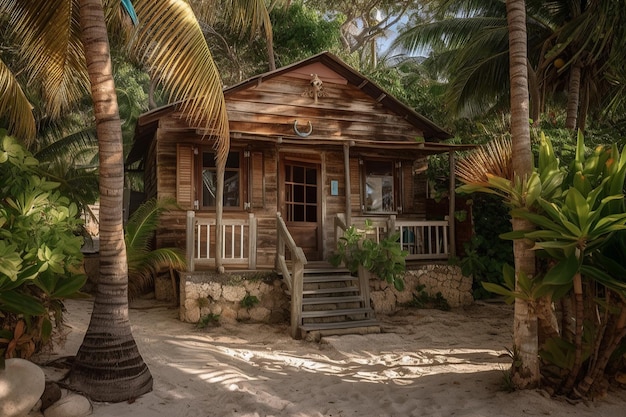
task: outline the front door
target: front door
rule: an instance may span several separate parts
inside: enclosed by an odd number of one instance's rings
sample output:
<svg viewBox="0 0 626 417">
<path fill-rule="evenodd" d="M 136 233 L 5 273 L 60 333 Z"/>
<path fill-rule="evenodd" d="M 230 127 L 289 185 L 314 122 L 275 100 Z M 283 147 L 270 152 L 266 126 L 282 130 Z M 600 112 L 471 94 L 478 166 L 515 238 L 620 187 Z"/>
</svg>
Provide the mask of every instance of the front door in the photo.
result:
<svg viewBox="0 0 626 417">
<path fill-rule="evenodd" d="M 308 261 L 322 260 L 321 231 L 321 207 L 320 164 L 312 162 L 303 162 L 284 158 L 282 166 L 283 180 L 283 200 L 282 209 L 285 222 L 297 245 L 302 248 Z"/>
</svg>

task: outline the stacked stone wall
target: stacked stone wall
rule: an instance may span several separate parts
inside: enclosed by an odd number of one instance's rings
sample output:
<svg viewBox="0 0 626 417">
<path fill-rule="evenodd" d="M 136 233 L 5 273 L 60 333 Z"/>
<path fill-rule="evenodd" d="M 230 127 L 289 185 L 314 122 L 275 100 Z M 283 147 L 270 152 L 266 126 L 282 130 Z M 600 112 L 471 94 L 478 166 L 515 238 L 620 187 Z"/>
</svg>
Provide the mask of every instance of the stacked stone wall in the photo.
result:
<svg viewBox="0 0 626 417">
<path fill-rule="evenodd" d="M 180 321 L 196 323 L 208 315 L 219 316 L 219 320 L 225 322 L 248 321 L 270 323 L 289 322 L 290 301 L 285 285 L 280 277 L 272 272 L 227 273 L 228 274 L 181 272 L 180 277 Z M 370 296 L 371 304 L 377 314 L 391 314 L 410 301 L 422 291 L 434 298 L 439 292 L 452 308 L 473 304 L 472 291 L 472 278 L 462 276 L 459 267 L 447 265 L 425 265 L 405 272 L 405 291 L 398 291 L 384 281 L 374 278 L 370 280 Z M 256 297 L 258 302 L 251 306 L 241 302 L 246 298 Z"/>
</svg>

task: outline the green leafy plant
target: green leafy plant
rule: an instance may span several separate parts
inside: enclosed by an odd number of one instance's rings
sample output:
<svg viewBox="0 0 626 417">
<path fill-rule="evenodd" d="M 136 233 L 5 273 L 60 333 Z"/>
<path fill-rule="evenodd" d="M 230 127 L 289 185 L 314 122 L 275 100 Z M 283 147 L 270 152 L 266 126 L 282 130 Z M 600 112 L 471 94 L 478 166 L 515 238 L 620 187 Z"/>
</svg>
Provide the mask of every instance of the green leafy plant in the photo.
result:
<svg viewBox="0 0 626 417">
<path fill-rule="evenodd" d="M 86 276 L 81 272 L 83 256 L 80 250 L 83 240 L 78 234 L 82 223 L 76 205 L 58 192 L 58 183 L 47 180 L 39 171 L 38 161 L 4 130 L 0 130 L 0 315 L 2 322 L 0 337 L 0 348 L 7 357 L 29 357 L 49 341 L 53 326 L 62 323 L 62 299 L 76 295 L 86 281 Z"/>
<path fill-rule="evenodd" d="M 403 305 L 408 307 L 421 308 L 433 308 L 438 309 L 444 311 L 449 311 L 451 308 L 447 300 L 443 296 L 441 292 L 437 292 L 433 297 L 425 291 L 425 286 L 420 284 L 416 288 L 416 290 L 413 294 L 413 299 Z"/>
<path fill-rule="evenodd" d="M 202 316 L 196 324 L 196 328 L 203 329 L 209 327 L 216 327 L 220 325 L 219 318 L 220 320 L 220 315 L 218 314 L 211 314 L 213 313 Z"/>
<path fill-rule="evenodd" d="M 255 295 L 246 294 L 240 302 L 240 306 L 247 309 L 251 308 L 258 304 L 260 302 L 258 298 L 259 297 L 253 296 Z"/>
<path fill-rule="evenodd" d="M 365 231 L 361 232 L 353 225 L 349 227 L 338 241 L 336 250 L 329 260 L 333 265 L 337 266 L 343 263 L 351 273 L 356 274 L 360 265 L 361 266 L 392 285 L 400 292 L 404 289 L 403 275 L 406 270 L 406 257 L 408 252 L 402 249 L 399 244 L 400 233 L 395 233 L 377 242 L 367 238 L 367 231 L 372 229 L 372 222 L 368 218 L 365 223 Z"/>
<path fill-rule="evenodd" d="M 564 323 L 572 323 L 573 328 L 554 332 L 557 336 L 548 339 L 540 348 L 543 360 L 561 369 L 561 378 L 557 383 L 563 394 L 579 396 L 587 395 L 601 378 L 626 332 L 626 269 L 620 265 L 626 248 L 626 214 L 623 191 L 626 174 L 626 150 L 619 152 L 616 146 L 598 148 L 586 155 L 583 137 L 579 134 L 574 158 L 567 169 L 561 166 L 553 151 L 551 143 L 545 136 L 541 137 L 538 167 L 524 184 L 488 176 L 486 185 L 473 184 L 478 189 L 484 187 L 508 199 L 512 216 L 525 219 L 536 226 L 535 230 L 511 232 L 501 236 L 508 239 L 528 239 L 533 242 L 535 251 L 547 261 L 547 269 L 531 279 L 523 274 L 518 275 L 516 288 L 512 270 L 504 270 L 504 285 L 482 283 L 486 289 L 505 296 L 509 302 L 519 297 L 532 303 L 547 294 L 554 301 L 568 296 L 572 302 L 572 312 L 565 312 Z"/>
<path fill-rule="evenodd" d="M 155 276 L 161 269 L 170 267 L 175 268 L 186 268 L 185 254 L 178 248 L 163 248 L 153 249 L 152 245 L 155 231 L 159 223 L 161 215 L 177 206 L 174 199 L 164 199 L 160 200 L 150 199 L 144 203 L 130 216 L 125 229 L 125 238 L 127 253 L 129 280 L 129 298 L 134 298 L 153 285 Z"/>
</svg>

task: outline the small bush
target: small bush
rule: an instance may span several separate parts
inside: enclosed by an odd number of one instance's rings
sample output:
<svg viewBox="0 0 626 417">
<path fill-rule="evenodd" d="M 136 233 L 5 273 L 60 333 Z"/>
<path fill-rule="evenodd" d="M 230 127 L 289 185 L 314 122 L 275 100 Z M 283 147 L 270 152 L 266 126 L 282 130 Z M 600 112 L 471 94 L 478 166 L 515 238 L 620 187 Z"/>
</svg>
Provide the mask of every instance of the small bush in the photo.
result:
<svg viewBox="0 0 626 417">
<path fill-rule="evenodd" d="M 437 292 L 437 294 L 433 297 L 431 296 L 424 290 L 425 286 L 423 285 L 418 285 L 416 288 L 416 292 L 413 293 L 413 300 L 409 302 L 404 304 L 406 307 L 423 308 L 431 308 L 438 309 L 444 311 L 449 311 L 451 308 L 448 302 L 443 296 L 441 292 Z"/>
<path fill-rule="evenodd" d="M 219 314 L 211 314 L 213 313 L 202 316 L 200 319 L 196 324 L 196 328 L 203 329 L 209 327 L 216 327 L 220 325 L 220 324 L 219 320 L 220 316 Z"/>
<path fill-rule="evenodd" d="M 253 307 L 259 303 L 259 299 L 255 296 L 254 295 L 246 294 L 242 300 L 240 302 L 240 306 L 244 308 L 248 309 Z"/>
</svg>

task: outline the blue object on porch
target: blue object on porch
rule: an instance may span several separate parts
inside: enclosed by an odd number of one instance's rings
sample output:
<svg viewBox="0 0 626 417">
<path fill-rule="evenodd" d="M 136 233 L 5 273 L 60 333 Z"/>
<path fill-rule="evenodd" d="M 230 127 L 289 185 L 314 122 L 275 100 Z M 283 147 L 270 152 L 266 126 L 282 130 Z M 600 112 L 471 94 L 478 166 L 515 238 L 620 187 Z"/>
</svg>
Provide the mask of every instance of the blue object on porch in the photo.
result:
<svg viewBox="0 0 626 417">
<path fill-rule="evenodd" d="M 402 246 L 403 244 L 402 250 L 406 250 L 410 253 L 415 253 L 415 235 L 413 231 L 407 228 L 403 228 L 402 235 Z"/>
</svg>

